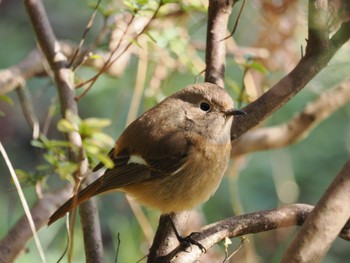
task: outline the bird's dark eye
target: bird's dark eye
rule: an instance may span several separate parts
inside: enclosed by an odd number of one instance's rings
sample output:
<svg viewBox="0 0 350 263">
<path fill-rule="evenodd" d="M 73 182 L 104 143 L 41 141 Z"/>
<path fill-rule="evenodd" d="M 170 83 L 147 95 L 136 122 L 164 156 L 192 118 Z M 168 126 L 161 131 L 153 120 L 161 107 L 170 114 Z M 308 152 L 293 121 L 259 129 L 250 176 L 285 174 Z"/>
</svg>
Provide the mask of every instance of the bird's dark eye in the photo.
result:
<svg viewBox="0 0 350 263">
<path fill-rule="evenodd" d="M 208 111 L 209 111 L 211 107 L 209 103 L 203 102 L 200 104 L 200 109 L 207 112 Z"/>
</svg>

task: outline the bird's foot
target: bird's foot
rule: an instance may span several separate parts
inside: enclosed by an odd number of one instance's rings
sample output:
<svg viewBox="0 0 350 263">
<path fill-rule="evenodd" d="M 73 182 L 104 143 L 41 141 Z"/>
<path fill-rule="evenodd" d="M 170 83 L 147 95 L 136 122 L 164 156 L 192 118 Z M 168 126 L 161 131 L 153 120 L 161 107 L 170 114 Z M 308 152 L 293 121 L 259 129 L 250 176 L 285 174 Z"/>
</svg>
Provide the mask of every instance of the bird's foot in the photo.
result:
<svg viewBox="0 0 350 263">
<path fill-rule="evenodd" d="M 202 252 L 202 253 L 206 253 L 207 250 L 206 249 L 202 244 L 194 239 L 194 236 L 201 234 L 198 232 L 192 232 L 191 234 L 186 237 L 183 237 L 179 235 L 176 235 L 179 242 L 182 246 L 187 247 L 192 245 L 196 245 Z"/>
</svg>

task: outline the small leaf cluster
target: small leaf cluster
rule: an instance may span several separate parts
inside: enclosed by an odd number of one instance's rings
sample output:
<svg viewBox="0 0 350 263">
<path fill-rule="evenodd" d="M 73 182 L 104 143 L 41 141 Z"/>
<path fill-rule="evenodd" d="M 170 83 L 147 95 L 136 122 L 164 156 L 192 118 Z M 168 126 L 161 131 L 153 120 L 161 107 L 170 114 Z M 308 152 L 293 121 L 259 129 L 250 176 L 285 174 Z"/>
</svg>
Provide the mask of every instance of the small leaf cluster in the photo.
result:
<svg viewBox="0 0 350 263">
<path fill-rule="evenodd" d="M 102 132 L 102 129 L 110 125 L 110 120 L 106 119 L 94 118 L 89 118 L 82 120 L 77 116 L 67 111 L 66 118 L 60 120 L 57 125 L 58 130 L 65 133 L 71 133 L 78 132 L 82 139 L 82 148 L 84 149 L 86 156 L 92 161 L 89 163 L 93 163 L 93 159 L 103 163 L 107 168 L 112 168 L 114 165 L 111 159 L 107 156 L 108 150 L 114 145 L 114 141 L 111 137 L 106 134 Z M 72 150 L 75 150 L 74 146 Z"/>
<path fill-rule="evenodd" d="M 57 127 L 58 130 L 66 134 L 79 133 L 82 139 L 82 144 L 79 146 L 71 143 L 66 140 L 60 140 L 48 139 L 46 136 L 42 135 L 36 140 L 34 140 L 30 143 L 35 147 L 41 149 L 43 152 L 43 157 L 46 162 L 45 164 L 38 165 L 34 173 L 30 173 L 20 170 L 17 171 L 21 179 L 26 183 L 32 185 L 42 180 L 51 174 L 57 174 L 63 179 L 73 181 L 73 174 L 78 170 L 79 162 L 73 162 L 69 157 L 70 155 L 79 156 L 83 149 L 87 158 L 88 158 L 90 167 L 93 167 L 97 162 L 101 162 L 108 168 L 112 168 L 114 165 L 113 161 L 108 157 L 108 151 L 114 145 L 114 140 L 109 136 L 101 131 L 102 129 L 111 124 L 108 119 L 88 118 L 83 120 L 70 112 L 67 112 L 66 117 L 58 122 Z"/>
</svg>

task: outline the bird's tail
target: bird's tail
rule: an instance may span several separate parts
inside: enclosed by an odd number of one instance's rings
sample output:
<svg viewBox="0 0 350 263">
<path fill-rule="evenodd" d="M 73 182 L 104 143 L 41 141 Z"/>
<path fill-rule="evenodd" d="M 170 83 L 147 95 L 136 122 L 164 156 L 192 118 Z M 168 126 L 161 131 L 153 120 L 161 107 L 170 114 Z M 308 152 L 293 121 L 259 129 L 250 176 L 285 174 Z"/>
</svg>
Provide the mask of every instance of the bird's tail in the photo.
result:
<svg viewBox="0 0 350 263">
<path fill-rule="evenodd" d="M 89 185 L 78 193 L 78 194 L 73 196 L 54 212 L 49 219 L 48 225 L 50 225 L 60 218 L 64 216 L 69 212 L 78 206 L 86 201 L 91 197 L 97 194 L 99 192 L 97 191 L 100 186 L 100 180 L 96 180 L 96 181 Z"/>
</svg>

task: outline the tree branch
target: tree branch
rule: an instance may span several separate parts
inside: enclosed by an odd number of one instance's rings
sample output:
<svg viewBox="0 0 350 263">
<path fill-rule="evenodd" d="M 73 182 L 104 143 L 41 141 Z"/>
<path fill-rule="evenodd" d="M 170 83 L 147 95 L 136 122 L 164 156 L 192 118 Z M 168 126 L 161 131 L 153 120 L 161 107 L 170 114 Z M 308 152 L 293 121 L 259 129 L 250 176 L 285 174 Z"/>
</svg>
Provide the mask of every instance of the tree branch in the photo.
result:
<svg viewBox="0 0 350 263">
<path fill-rule="evenodd" d="M 239 155 L 245 154 L 251 152 L 284 147 L 294 143 L 306 137 L 316 125 L 327 118 L 350 100 L 350 77 L 338 86 L 321 94 L 315 101 L 309 103 L 303 111 L 284 124 L 272 127 L 260 128 L 255 130 L 251 130 L 244 134 L 236 140 L 232 142 L 231 158 L 235 158 Z"/>
<path fill-rule="evenodd" d="M 36 76 L 47 76 L 45 64 L 46 63 L 45 58 L 42 53 L 39 49 L 35 49 L 29 53 L 30 54 L 17 64 L 5 69 L 0 70 L 0 95 L 6 94 L 16 89 L 19 85 L 23 85 L 25 81 Z M 128 52 L 125 52 L 122 57 L 119 61 L 117 66 L 113 66 L 108 68 L 105 73 L 111 76 L 118 77 L 123 73 L 125 66 L 128 62 L 133 50 L 129 48 Z M 93 52 L 99 56 L 93 59 L 86 59 L 84 62 L 84 66 L 91 67 L 98 70 L 102 69 L 103 66 L 108 57 L 110 57 L 110 53 L 98 50 Z M 59 43 L 63 53 L 67 57 L 68 61 L 73 55 L 74 51 L 77 47 L 77 45 L 63 41 L 60 41 Z"/>
<path fill-rule="evenodd" d="M 253 233 L 257 233 L 298 225 L 302 225 L 312 210 L 314 206 L 303 204 L 294 204 L 275 209 L 256 212 L 226 219 L 217 222 L 203 227 L 199 233 L 195 236 L 195 240 L 199 242 L 207 249 L 227 238 L 233 238 Z M 163 257 L 162 260 L 154 262 L 179 262 L 183 263 L 190 262 L 197 262 L 202 254 L 201 250 L 195 246 L 190 247 L 190 253 L 179 249 L 179 247 L 174 248 L 168 255 Z M 347 240 L 350 240 L 349 230 L 350 222 L 343 229 L 338 231 L 340 237 Z"/>
<path fill-rule="evenodd" d="M 205 81 L 216 84 L 224 88 L 224 80 L 225 68 L 226 56 L 225 39 L 227 32 L 227 26 L 228 22 L 231 12 L 233 6 L 236 1 L 230 0 L 229 1 L 223 0 L 210 0 L 208 10 L 207 38 L 206 56 L 206 60 Z"/>
<path fill-rule="evenodd" d="M 75 94 L 74 92 L 73 75 L 72 71 L 68 68 L 68 63 L 67 59 L 62 52 L 60 45 L 55 36 L 49 22 L 45 9 L 41 0 L 25 0 L 24 2 L 34 30 L 39 45 L 46 59 L 49 64 L 53 74 L 60 100 L 61 110 L 62 117 L 66 117 L 67 112 L 69 111 L 75 115 L 78 115 L 78 111 L 77 104 L 74 99 Z M 96 214 L 97 214 L 96 204 L 93 205 L 94 200 L 90 200 L 80 209 L 84 211 L 81 211 L 83 230 L 90 229 L 84 232 L 84 240 L 90 240 L 90 242 L 85 244 L 93 246 L 90 248 L 86 249 L 86 258 L 87 262 L 103 262 L 103 254 L 99 221 L 94 221 L 91 225 L 91 219 L 96 217 L 88 218 L 83 218 L 90 216 L 87 211 L 84 212 L 85 209 Z M 77 174 L 78 181 L 87 174 L 88 168 L 87 160 L 82 148 L 82 140 L 78 132 L 74 132 L 67 134 L 67 136 L 70 143 L 77 146 L 81 150 L 78 154 L 71 151 L 69 157 L 71 161 L 79 163 L 79 168 Z M 84 223 L 88 223 L 90 225 L 84 225 Z M 93 230 L 90 228 L 96 228 Z"/>
<path fill-rule="evenodd" d="M 160 217 L 159 224 L 148 256 L 147 263 L 165 263 L 169 261 L 176 252 L 178 252 L 179 248 L 175 248 L 178 246 L 178 241 L 173 232 L 171 226 L 170 219 L 168 215 L 163 215 Z M 187 212 L 172 214 L 172 218 L 173 222 L 178 222 L 177 227 L 181 227 L 181 225 L 183 229 L 184 224 L 180 224 L 178 223 L 186 222 L 188 218 L 189 213 Z M 182 229 L 177 228 L 180 232 Z"/>
<path fill-rule="evenodd" d="M 228 21 L 234 1 L 218 0 L 210 0 L 208 10 L 207 38 L 206 59 L 206 66 L 205 81 L 217 84 L 224 87 L 224 79 L 226 55 L 225 41 L 223 41 L 226 36 L 227 30 L 227 25 Z M 175 242 L 177 242 L 172 231 L 170 231 L 170 225 L 166 217 L 165 218 L 161 217 L 153 243 L 150 250 L 149 261 L 147 262 L 168 262 L 167 258 L 175 252 L 171 252 Z M 184 225 L 188 217 L 188 212 L 181 213 L 175 213 L 172 219 L 176 227 L 180 227 Z"/>
<path fill-rule="evenodd" d="M 349 219 L 350 213 L 350 206 L 348 205 L 350 202 L 350 160 L 348 160 L 344 166 L 318 203 L 310 214 L 284 255 L 281 262 L 284 263 L 291 263 L 296 262 L 301 263 L 305 262 L 310 263 L 322 262 L 321 261 L 340 232 Z"/>
<path fill-rule="evenodd" d="M 27 242 L 33 235 L 29 226 L 27 217 L 23 215 L 0 242 L 0 263 L 4 263 L 13 262 L 16 257 L 23 251 L 25 246 Z M 43 198 L 39 199 L 36 203 L 31 209 L 31 214 L 33 218 L 35 225 L 36 229 L 39 229 L 44 226 L 47 222 L 49 216 L 66 200 L 71 196 L 72 188 L 68 186 L 57 191 L 50 193 L 44 195 Z"/>
<path fill-rule="evenodd" d="M 291 72 L 283 78 L 268 91 L 256 100 L 244 108 L 248 115 L 238 117 L 234 119 L 231 130 L 231 138 L 234 140 L 261 122 L 286 103 L 301 90 L 305 87 L 305 85 L 319 73 L 328 63 L 341 46 L 349 40 L 350 36 L 350 22 L 345 22 L 332 38 L 327 40 L 328 44 L 324 44 L 324 38 L 318 38 L 314 36 L 318 34 L 323 35 L 317 28 L 309 29 L 309 38 L 305 55 Z M 311 48 L 316 46 L 319 48 Z"/>
</svg>

